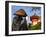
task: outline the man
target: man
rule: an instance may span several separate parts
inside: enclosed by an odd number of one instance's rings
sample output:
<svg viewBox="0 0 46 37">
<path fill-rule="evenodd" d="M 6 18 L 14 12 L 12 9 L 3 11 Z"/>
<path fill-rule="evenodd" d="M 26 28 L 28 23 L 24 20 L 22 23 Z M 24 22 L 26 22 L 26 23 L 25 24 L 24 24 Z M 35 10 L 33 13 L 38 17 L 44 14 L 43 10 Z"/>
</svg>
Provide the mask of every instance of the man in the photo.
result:
<svg viewBox="0 0 46 37">
<path fill-rule="evenodd" d="M 14 18 L 13 19 L 12 30 L 13 31 L 23 30 L 27 30 L 28 28 L 27 27 L 26 16 L 27 16 L 26 12 L 22 9 L 18 10 L 17 10 Z"/>
</svg>

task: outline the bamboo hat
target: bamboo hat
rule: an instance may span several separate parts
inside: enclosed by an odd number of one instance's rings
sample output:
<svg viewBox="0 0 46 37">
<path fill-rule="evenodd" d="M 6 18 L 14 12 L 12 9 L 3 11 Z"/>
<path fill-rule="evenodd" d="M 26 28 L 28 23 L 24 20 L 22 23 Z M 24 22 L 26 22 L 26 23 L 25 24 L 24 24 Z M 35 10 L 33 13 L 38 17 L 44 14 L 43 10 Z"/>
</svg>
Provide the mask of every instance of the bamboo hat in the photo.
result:
<svg viewBox="0 0 46 37">
<path fill-rule="evenodd" d="M 16 15 L 23 16 L 27 16 L 26 12 L 22 9 L 16 11 Z"/>
</svg>

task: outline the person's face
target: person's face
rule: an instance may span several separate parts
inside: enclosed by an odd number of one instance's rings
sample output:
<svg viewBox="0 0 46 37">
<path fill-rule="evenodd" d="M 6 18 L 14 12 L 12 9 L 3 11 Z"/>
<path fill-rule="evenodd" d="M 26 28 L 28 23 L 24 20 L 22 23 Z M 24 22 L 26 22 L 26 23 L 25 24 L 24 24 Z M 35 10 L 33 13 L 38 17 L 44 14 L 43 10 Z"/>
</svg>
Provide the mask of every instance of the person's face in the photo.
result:
<svg viewBox="0 0 46 37">
<path fill-rule="evenodd" d="M 39 20 L 35 19 L 32 19 L 32 22 L 37 22 Z"/>
</svg>

